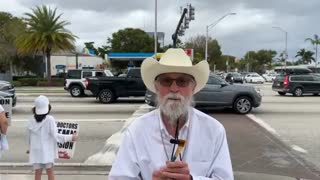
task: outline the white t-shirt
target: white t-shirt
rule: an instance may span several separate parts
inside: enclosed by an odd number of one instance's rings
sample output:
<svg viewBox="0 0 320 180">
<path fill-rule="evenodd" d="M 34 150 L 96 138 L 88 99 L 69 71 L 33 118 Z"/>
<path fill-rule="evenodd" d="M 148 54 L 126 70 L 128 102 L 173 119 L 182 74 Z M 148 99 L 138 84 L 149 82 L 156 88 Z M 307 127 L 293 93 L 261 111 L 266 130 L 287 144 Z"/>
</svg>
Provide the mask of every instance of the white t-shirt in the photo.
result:
<svg viewBox="0 0 320 180">
<path fill-rule="evenodd" d="M 4 112 L 4 110 L 1 104 L 0 106 L 0 113 Z"/>
</svg>

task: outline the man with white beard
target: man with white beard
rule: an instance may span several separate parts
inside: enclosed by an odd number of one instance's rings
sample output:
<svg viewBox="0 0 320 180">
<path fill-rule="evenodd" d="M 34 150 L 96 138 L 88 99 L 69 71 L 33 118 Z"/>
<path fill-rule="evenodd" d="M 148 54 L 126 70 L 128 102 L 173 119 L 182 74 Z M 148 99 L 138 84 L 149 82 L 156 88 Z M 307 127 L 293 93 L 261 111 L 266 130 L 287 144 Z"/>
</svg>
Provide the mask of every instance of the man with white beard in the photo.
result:
<svg viewBox="0 0 320 180">
<path fill-rule="evenodd" d="M 141 73 L 144 83 L 148 89 L 157 95 L 158 108 L 138 118 L 127 128 L 115 160 L 111 169 L 109 176 L 109 180 L 134 180 L 138 179 L 151 180 L 166 180 L 170 179 L 183 180 L 203 180 L 207 179 L 222 180 L 233 180 L 233 174 L 225 130 L 223 126 L 215 119 L 193 108 L 193 95 L 202 89 L 208 80 L 209 74 L 209 66 L 206 61 L 202 61 L 193 66 L 190 59 L 182 49 L 169 49 L 162 56 L 159 62 L 152 58 L 145 59 L 141 66 Z"/>
</svg>

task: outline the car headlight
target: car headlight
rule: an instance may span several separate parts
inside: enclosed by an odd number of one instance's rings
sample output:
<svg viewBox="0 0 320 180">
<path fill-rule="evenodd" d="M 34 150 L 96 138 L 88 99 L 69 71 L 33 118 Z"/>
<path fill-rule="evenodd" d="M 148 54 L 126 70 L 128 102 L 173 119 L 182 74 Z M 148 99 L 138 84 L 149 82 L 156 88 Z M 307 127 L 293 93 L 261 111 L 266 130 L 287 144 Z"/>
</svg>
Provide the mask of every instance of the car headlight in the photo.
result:
<svg viewBox="0 0 320 180">
<path fill-rule="evenodd" d="M 8 85 L 1 87 L 0 90 L 4 91 L 7 90 L 13 89 L 14 88 L 10 85 Z"/>
<path fill-rule="evenodd" d="M 260 95 L 261 95 L 261 92 L 260 88 L 256 87 L 254 88 L 256 92 Z"/>
</svg>

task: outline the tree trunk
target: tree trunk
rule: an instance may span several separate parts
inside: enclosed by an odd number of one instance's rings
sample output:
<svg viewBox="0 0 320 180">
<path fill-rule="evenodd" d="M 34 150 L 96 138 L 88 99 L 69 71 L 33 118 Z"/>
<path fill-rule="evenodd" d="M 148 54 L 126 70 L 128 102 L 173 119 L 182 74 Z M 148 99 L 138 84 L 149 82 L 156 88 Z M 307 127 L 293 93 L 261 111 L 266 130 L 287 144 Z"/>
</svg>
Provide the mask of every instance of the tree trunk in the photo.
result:
<svg viewBox="0 0 320 180">
<path fill-rule="evenodd" d="M 47 77 L 48 85 L 51 85 L 51 51 L 49 50 L 46 51 L 47 63 Z"/>
<path fill-rule="evenodd" d="M 12 59 L 10 59 L 10 81 L 13 81 L 13 66 Z"/>
</svg>

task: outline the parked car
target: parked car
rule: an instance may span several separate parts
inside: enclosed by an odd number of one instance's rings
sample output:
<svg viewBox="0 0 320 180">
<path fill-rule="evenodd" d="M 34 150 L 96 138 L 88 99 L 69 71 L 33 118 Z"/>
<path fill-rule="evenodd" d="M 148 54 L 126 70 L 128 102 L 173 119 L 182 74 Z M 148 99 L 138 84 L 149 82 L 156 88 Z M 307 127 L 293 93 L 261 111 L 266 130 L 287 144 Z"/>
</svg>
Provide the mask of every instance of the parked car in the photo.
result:
<svg viewBox="0 0 320 180">
<path fill-rule="evenodd" d="M 259 89 L 252 86 L 244 85 L 229 84 L 224 80 L 215 75 L 210 75 L 208 81 L 206 85 L 202 90 L 195 94 L 194 99 L 196 106 L 200 108 L 203 107 L 214 107 L 233 108 L 235 112 L 242 114 L 248 113 L 254 108 L 260 106 L 262 97 Z M 150 91 L 147 91 L 145 97 L 145 102 L 149 105 L 156 106 L 156 95 Z"/>
<path fill-rule="evenodd" d="M 95 97 L 102 103 L 110 103 L 115 101 L 119 97 L 141 96 L 145 96 L 146 88 L 142 80 L 140 68 L 130 68 L 125 77 L 95 77 L 87 78 L 85 83 L 86 85 L 86 91 L 90 91 L 93 95 Z"/>
<path fill-rule="evenodd" d="M 245 79 L 245 82 L 250 83 L 264 83 L 265 81 L 263 77 L 262 77 L 258 74 L 247 74 L 244 79 Z"/>
<path fill-rule="evenodd" d="M 267 82 L 273 82 L 276 76 L 276 74 L 263 74 L 262 76 L 265 80 Z"/>
<path fill-rule="evenodd" d="M 73 97 L 80 97 L 84 95 L 85 95 L 85 82 L 86 78 L 91 77 L 100 77 L 113 76 L 113 74 L 108 70 L 101 70 L 87 69 L 81 70 L 83 69 L 77 69 L 73 70 L 68 70 L 65 80 L 64 87 L 65 90 L 70 92 L 70 95 Z"/>
<path fill-rule="evenodd" d="M 7 81 L 0 81 L 0 97 L 8 98 L 12 98 L 12 107 L 14 107 L 16 105 L 17 99 L 14 86 L 9 82 Z"/>
<path fill-rule="evenodd" d="M 226 76 L 225 80 L 229 83 L 241 83 L 245 82 L 243 80 L 243 78 L 240 73 L 234 72 L 230 72 L 232 73 L 228 73 Z"/>
<path fill-rule="evenodd" d="M 278 75 L 274 81 L 272 87 L 273 91 L 277 91 L 279 95 L 287 95 L 285 94 L 290 93 L 294 96 L 302 96 L 302 95 L 307 93 L 311 93 L 315 95 L 319 95 L 320 91 L 320 74 L 291 74 L 287 75 L 283 74 L 282 75 Z"/>
</svg>

